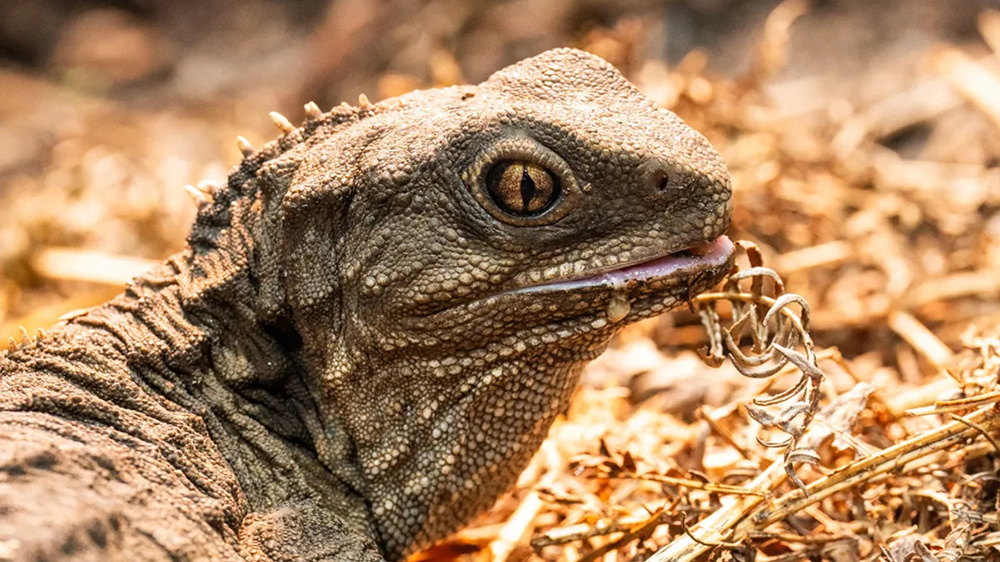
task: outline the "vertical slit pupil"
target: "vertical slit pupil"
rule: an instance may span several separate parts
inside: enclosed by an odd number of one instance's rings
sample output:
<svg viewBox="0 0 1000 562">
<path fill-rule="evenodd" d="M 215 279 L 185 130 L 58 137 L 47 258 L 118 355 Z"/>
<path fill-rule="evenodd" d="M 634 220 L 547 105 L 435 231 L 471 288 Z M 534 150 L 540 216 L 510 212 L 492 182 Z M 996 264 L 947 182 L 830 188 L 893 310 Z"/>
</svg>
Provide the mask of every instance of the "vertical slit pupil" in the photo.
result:
<svg viewBox="0 0 1000 562">
<path fill-rule="evenodd" d="M 548 170 L 531 162 L 514 160 L 497 163 L 489 170 L 485 179 L 487 194 L 503 212 L 517 216 L 530 217 L 541 213 L 551 207 L 558 198 L 560 188 L 557 178 Z"/>
<path fill-rule="evenodd" d="M 534 181 L 529 174 L 527 166 L 522 166 L 522 174 L 520 182 L 520 192 L 522 200 L 522 205 L 524 210 L 533 210 L 530 204 L 534 197 L 536 192 L 536 186 Z"/>
</svg>

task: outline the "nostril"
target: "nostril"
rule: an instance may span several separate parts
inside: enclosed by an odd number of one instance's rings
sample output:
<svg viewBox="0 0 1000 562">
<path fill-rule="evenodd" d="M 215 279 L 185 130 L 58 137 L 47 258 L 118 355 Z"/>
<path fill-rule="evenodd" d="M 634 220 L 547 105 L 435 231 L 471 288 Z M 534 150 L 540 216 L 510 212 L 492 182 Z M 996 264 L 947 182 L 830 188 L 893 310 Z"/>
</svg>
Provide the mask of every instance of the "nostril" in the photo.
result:
<svg viewBox="0 0 1000 562">
<path fill-rule="evenodd" d="M 676 171 L 666 170 L 662 170 L 655 177 L 655 183 L 659 191 L 664 192 L 672 190 L 679 190 L 683 189 L 686 183 L 683 174 L 677 173 Z"/>
</svg>

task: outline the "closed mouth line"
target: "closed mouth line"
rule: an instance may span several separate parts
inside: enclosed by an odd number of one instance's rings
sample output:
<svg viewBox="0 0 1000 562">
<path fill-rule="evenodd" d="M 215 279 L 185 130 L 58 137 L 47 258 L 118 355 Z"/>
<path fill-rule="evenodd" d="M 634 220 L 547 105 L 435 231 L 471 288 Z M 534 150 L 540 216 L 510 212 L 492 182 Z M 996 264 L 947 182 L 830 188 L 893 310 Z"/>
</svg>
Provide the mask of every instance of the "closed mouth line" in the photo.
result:
<svg viewBox="0 0 1000 562">
<path fill-rule="evenodd" d="M 702 269 L 720 267 L 727 263 L 734 250 L 734 245 L 728 237 L 723 235 L 711 241 L 700 244 L 675 252 L 636 263 L 624 265 L 612 270 L 569 279 L 541 283 L 510 290 L 508 294 L 566 291 L 598 287 L 606 287 L 610 289 L 623 288 L 633 284 L 671 277 L 680 274 Z"/>
</svg>

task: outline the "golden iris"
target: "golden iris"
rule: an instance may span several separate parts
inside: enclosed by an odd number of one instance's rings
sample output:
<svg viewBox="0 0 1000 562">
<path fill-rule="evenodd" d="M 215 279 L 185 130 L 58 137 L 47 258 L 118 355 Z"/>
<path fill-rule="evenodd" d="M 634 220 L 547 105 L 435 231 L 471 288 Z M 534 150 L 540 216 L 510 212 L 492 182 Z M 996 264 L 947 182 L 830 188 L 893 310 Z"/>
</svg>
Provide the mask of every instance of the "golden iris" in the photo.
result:
<svg viewBox="0 0 1000 562">
<path fill-rule="evenodd" d="M 499 208 L 505 212 L 515 216 L 535 216 L 541 214 L 551 208 L 558 198 L 560 187 L 557 177 L 547 169 L 531 162 L 521 161 L 507 161 L 499 163 L 492 168 L 487 176 L 487 188 L 490 196 Z"/>
</svg>

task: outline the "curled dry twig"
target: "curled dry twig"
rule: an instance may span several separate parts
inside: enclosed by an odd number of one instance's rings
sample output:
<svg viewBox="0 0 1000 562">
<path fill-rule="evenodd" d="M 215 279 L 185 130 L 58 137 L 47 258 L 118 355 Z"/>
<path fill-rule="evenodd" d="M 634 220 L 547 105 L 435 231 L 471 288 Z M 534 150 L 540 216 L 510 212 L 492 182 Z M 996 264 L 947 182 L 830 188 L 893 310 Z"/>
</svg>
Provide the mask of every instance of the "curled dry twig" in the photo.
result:
<svg viewBox="0 0 1000 562">
<path fill-rule="evenodd" d="M 758 438 L 758 442 L 765 447 L 784 449 L 784 467 L 789 478 L 804 492 L 806 488 L 794 471 L 794 463 L 801 462 L 815 464 L 819 458 L 814 451 L 798 448 L 799 441 L 818 409 L 821 383 L 824 379 L 809 332 L 809 305 L 801 296 L 784 292 L 784 283 L 775 271 L 764 266 L 760 251 L 754 243 L 740 240 L 736 245 L 746 253 L 751 268 L 743 270 L 734 269 L 720 292 L 706 293 L 692 299 L 692 304 L 699 313 L 710 339 L 707 362 L 712 365 L 720 365 L 727 356 L 740 373 L 750 378 L 765 378 L 775 375 L 790 363 L 801 372 L 800 378 L 791 388 L 774 396 L 756 399 L 746 407 L 749 415 L 764 427 L 775 429 L 787 434 L 787 438 L 771 442 Z M 717 308 L 723 300 L 732 304 L 732 320 L 727 328 Z M 769 280 L 773 296 L 764 295 L 765 280 Z M 740 284 L 750 279 L 750 291 L 743 291 Z M 749 349 L 745 351 L 739 344 L 749 338 Z M 769 412 L 766 408 L 782 405 L 776 413 Z"/>
</svg>

